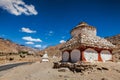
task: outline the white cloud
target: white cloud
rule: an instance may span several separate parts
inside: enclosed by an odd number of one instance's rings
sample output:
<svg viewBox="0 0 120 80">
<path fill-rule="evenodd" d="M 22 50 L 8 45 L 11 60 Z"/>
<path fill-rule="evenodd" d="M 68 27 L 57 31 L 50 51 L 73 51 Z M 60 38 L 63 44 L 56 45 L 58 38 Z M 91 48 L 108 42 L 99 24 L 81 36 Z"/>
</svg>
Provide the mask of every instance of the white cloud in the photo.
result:
<svg viewBox="0 0 120 80">
<path fill-rule="evenodd" d="M 34 42 L 25 42 L 25 44 L 34 44 Z"/>
<path fill-rule="evenodd" d="M 42 45 L 38 44 L 33 47 L 38 48 L 42 50 L 46 48 L 48 46 L 46 45 Z"/>
<path fill-rule="evenodd" d="M 39 45 L 35 45 L 36 48 L 41 48 L 43 46 Z"/>
<path fill-rule="evenodd" d="M 21 39 L 31 42 L 42 42 L 42 40 L 38 38 L 33 38 L 30 36 L 26 36 Z"/>
<path fill-rule="evenodd" d="M 52 31 L 53 30 L 49 31 L 48 35 L 51 36 L 52 36 L 54 32 Z"/>
<path fill-rule="evenodd" d="M 44 45 L 43 44 L 42 49 L 44 49 L 48 46 L 46 45 Z"/>
<path fill-rule="evenodd" d="M 30 33 L 35 33 L 37 32 L 28 28 L 23 27 L 24 28 L 21 28 L 22 33 L 23 32 Z"/>
<path fill-rule="evenodd" d="M 45 33 L 47 34 L 45 34 L 47 37 L 46 38 L 50 37 L 49 36 L 53 36 L 54 32 L 51 30 Z"/>
<path fill-rule="evenodd" d="M 22 1 L 24 0 L 0 0 L 0 7 L 3 9 L 8 11 L 8 12 L 17 16 L 22 14 L 29 15 L 36 15 L 39 13 L 34 9 L 36 8 L 32 5 L 30 5 L 24 4 L 26 3 Z"/>
<path fill-rule="evenodd" d="M 65 43 L 67 41 L 63 40 L 60 40 L 60 43 Z"/>
</svg>

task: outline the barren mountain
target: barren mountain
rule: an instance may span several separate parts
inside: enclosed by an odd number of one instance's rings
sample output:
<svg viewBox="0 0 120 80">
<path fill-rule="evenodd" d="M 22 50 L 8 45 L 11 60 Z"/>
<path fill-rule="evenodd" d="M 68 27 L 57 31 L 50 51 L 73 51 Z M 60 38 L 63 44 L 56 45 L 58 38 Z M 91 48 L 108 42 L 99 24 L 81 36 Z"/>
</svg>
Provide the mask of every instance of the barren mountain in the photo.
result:
<svg viewBox="0 0 120 80">
<path fill-rule="evenodd" d="M 47 52 L 49 56 L 59 56 L 57 57 L 61 56 L 61 51 L 58 49 L 64 44 L 59 44 L 59 45 L 47 47 L 47 48 L 39 52 L 42 56 L 45 52 L 46 51 Z"/>
<path fill-rule="evenodd" d="M 112 43 L 120 48 L 120 34 L 110 37 L 106 37 L 106 39 Z"/>
<path fill-rule="evenodd" d="M 24 46 L 17 44 L 7 39 L 1 38 L 0 39 L 0 53 L 3 54 L 13 53 L 16 54 L 23 51 L 26 52 L 30 53 L 34 53 L 38 50 L 35 50 L 35 49 Z"/>
<path fill-rule="evenodd" d="M 106 39 L 115 45 L 116 45 L 117 49 L 115 49 L 113 50 L 114 56 L 115 57 L 113 57 L 115 61 L 120 61 L 120 34 L 110 37 L 106 37 Z"/>
</svg>

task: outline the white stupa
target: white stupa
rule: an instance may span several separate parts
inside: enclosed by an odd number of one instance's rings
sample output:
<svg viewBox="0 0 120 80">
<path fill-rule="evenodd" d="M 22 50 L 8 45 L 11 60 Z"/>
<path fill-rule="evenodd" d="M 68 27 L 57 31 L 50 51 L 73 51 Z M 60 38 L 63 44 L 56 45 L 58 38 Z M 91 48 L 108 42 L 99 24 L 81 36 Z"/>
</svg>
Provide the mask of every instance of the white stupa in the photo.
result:
<svg viewBox="0 0 120 80">
<path fill-rule="evenodd" d="M 48 57 L 49 58 L 46 50 L 45 53 L 42 58 L 42 62 L 48 62 L 49 61 Z"/>
</svg>

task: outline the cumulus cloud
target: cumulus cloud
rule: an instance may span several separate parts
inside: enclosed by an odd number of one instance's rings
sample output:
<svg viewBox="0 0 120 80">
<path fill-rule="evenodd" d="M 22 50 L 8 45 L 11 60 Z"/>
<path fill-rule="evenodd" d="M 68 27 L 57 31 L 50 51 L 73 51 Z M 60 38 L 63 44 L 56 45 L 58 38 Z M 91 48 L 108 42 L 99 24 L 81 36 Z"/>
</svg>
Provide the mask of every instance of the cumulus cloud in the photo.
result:
<svg viewBox="0 0 120 80">
<path fill-rule="evenodd" d="M 39 45 L 35 45 L 36 48 L 41 48 L 43 46 Z"/>
<path fill-rule="evenodd" d="M 1 8 L 8 11 L 8 12 L 17 16 L 22 14 L 29 15 L 36 15 L 39 13 L 34 9 L 36 8 L 32 5 L 30 5 L 24 4 L 26 3 L 22 1 L 24 0 L 0 0 L 0 8 Z"/>
<path fill-rule="evenodd" d="M 37 32 L 28 28 L 23 27 L 22 29 L 21 27 L 21 31 L 27 33 L 35 33 Z"/>
<path fill-rule="evenodd" d="M 42 50 L 46 48 L 47 46 L 48 45 L 43 45 L 37 44 L 33 47 L 38 48 Z"/>
<path fill-rule="evenodd" d="M 24 36 L 26 37 L 22 37 L 22 39 L 30 42 L 42 42 L 42 40 L 38 38 L 33 38 L 30 36 Z"/>
<path fill-rule="evenodd" d="M 34 42 L 25 42 L 25 44 L 34 44 Z"/>
<path fill-rule="evenodd" d="M 67 41 L 63 40 L 60 40 L 60 43 L 65 43 Z"/>
</svg>

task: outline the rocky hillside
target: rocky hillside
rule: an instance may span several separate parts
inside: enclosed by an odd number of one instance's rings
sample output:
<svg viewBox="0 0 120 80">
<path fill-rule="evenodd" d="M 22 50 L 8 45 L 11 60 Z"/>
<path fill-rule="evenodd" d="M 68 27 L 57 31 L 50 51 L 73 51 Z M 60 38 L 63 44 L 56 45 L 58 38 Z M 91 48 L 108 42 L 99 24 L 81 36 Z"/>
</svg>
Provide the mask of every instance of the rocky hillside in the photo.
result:
<svg viewBox="0 0 120 80">
<path fill-rule="evenodd" d="M 53 56 L 59 56 L 57 57 L 61 56 L 61 51 L 58 49 L 64 44 L 59 44 L 59 45 L 47 47 L 47 48 L 39 52 L 41 55 L 42 56 L 45 52 L 45 50 L 48 54 L 48 55 L 52 57 Z"/>
<path fill-rule="evenodd" d="M 1 38 L 0 39 L 0 54 L 4 54 L 3 55 L 5 54 L 12 53 L 16 54 L 20 52 L 24 52 L 22 51 L 27 52 L 31 54 L 36 52 L 36 50 L 35 49 L 24 46 L 17 44 L 7 39 Z"/>
<path fill-rule="evenodd" d="M 117 47 L 118 48 L 113 50 L 115 61 L 120 61 L 120 34 L 110 37 L 106 37 L 106 39 L 112 43 L 117 46 Z"/>
<path fill-rule="evenodd" d="M 115 45 L 119 47 L 120 47 L 120 34 L 118 35 L 117 35 L 110 37 L 106 37 L 107 40 L 111 42 Z"/>
</svg>

